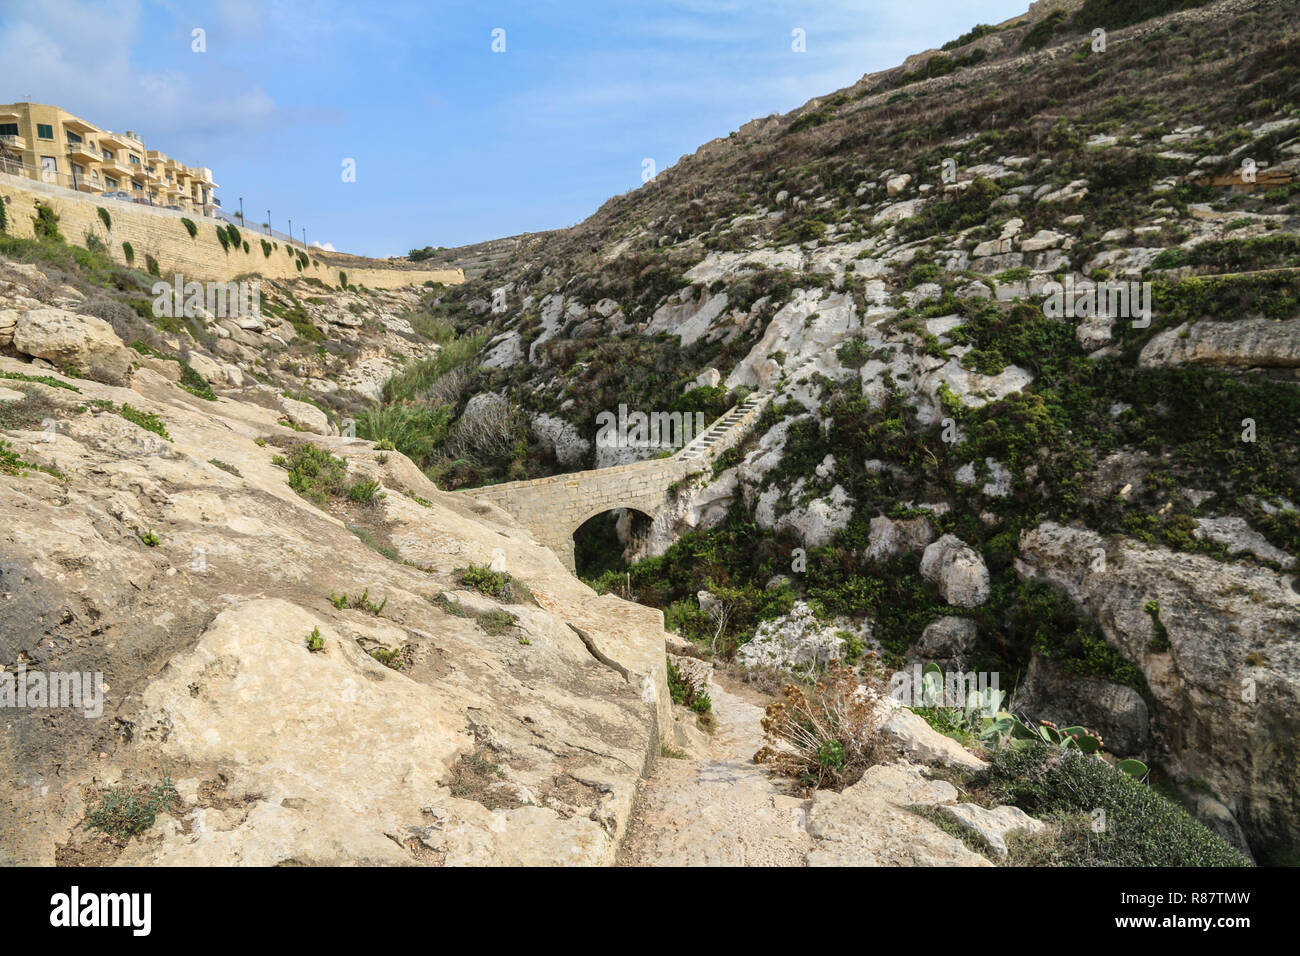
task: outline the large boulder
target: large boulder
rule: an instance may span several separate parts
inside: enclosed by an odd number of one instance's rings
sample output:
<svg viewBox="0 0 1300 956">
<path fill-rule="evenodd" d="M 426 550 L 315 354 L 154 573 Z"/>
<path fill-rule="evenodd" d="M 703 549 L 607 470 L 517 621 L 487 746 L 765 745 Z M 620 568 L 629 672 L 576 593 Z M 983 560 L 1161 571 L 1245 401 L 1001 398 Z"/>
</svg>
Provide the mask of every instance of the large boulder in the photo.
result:
<svg viewBox="0 0 1300 956">
<path fill-rule="evenodd" d="M 871 519 L 868 546 L 863 556 L 868 560 L 877 561 L 905 553 L 919 552 L 934 539 L 934 529 L 927 518 L 892 519 L 882 514 Z"/>
<path fill-rule="evenodd" d="M 952 534 L 946 534 L 925 548 L 920 568 L 922 576 L 935 583 L 946 603 L 958 607 L 976 607 L 988 600 L 990 593 L 990 581 L 988 569 L 979 553 Z"/>
<path fill-rule="evenodd" d="M 134 353 L 126 348 L 109 323 L 101 319 L 56 308 L 35 308 L 22 314 L 13 327 L 12 344 L 16 351 L 33 357 L 47 360 L 62 368 L 75 368 L 92 379 L 114 385 L 124 385 L 128 381 Z"/>
</svg>

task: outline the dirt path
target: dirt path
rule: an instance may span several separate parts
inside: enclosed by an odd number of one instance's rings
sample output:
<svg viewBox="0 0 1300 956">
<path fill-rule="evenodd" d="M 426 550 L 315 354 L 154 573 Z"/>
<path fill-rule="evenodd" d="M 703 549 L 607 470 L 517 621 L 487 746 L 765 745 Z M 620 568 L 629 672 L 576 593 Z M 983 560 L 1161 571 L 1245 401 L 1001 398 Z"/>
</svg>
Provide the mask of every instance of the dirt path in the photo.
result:
<svg viewBox="0 0 1300 956">
<path fill-rule="evenodd" d="M 751 760 L 764 743 L 761 725 L 763 710 L 752 691 L 740 686 L 723 686 L 715 678 L 709 687 L 716 727 L 708 755 L 697 759 L 661 759 L 650 777 L 642 783 L 637 811 L 618 858 L 621 866 L 801 866 L 812 842 L 803 825 L 807 802 L 784 794 L 769 778 L 766 770 Z"/>
</svg>

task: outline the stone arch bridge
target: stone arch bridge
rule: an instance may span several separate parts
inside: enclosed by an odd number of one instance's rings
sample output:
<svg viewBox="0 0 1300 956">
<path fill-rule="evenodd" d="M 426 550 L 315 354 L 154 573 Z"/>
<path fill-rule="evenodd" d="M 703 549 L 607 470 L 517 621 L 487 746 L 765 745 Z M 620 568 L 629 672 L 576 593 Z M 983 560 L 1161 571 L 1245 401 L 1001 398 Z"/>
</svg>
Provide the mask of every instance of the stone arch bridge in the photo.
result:
<svg viewBox="0 0 1300 956">
<path fill-rule="evenodd" d="M 610 467 L 468 489 L 462 493 L 500 506 L 531 532 L 539 542 L 553 550 L 571 571 L 575 570 L 573 533 L 588 519 L 614 509 L 633 509 L 652 516 L 669 500 L 669 491 L 675 484 L 693 474 L 710 469 L 719 454 L 739 444 L 756 423 L 773 394 L 769 391 L 755 393 L 714 422 L 708 429 L 669 458 L 655 459 Z"/>
</svg>

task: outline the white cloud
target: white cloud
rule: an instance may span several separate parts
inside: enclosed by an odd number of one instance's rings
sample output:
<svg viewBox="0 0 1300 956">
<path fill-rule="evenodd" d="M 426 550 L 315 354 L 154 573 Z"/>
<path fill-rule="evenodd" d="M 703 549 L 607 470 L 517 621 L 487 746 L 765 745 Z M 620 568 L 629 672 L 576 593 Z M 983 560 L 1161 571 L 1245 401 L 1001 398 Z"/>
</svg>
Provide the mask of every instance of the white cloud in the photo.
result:
<svg viewBox="0 0 1300 956">
<path fill-rule="evenodd" d="M 133 129 L 144 135 L 149 145 L 185 159 L 179 141 L 212 142 L 216 134 L 241 136 L 285 121 L 275 102 L 253 78 L 210 69 L 200 54 L 189 53 L 188 31 L 177 41 L 186 56 L 194 56 L 194 69 L 161 68 L 133 60 L 132 51 L 140 39 L 141 6 L 134 0 L 109 5 L 81 0 L 20 0 L 5 10 L 6 28 L 0 38 L 0 88 L 69 110 L 97 124 L 114 129 Z"/>
<path fill-rule="evenodd" d="M 322 251 L 332 252 L 337 251 L 333 245 L 328 242 L 322 243 L 318 241 L 313 241 L 309 244 L 313 247 L 322 249 Z"/>
</svg>

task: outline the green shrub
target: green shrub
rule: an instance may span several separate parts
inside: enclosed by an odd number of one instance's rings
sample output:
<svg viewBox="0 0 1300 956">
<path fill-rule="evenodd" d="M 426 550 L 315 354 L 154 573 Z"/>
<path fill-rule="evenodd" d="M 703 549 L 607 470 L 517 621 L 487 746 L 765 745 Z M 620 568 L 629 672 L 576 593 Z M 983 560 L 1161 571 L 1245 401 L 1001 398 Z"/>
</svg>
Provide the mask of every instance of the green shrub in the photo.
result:
<svg viewBox="0 0 1300 956">
<path fill-rule="evenodd" d="M 150 254 L 146 254 L 145 258 L 146 264 L 146 270 L 151 276 L 160 277 L 160 269 L 159 264 L 155 258 Z"/>
<path fill-rule="evenodd" d="M 241 247 L 242 243 L 242 237 L 240 232 L 236 226 L 229 223 L 226 227 L 226 234 L 231 245 L 237 249 Z"/>
<path fill-rule="evenodd" d="M 1162 866 L 1191 867 L 1248 865 L 1243 857 L 1176 804 L 1097 757 L 1032 742 L 996 751 L 976 782 L 1000 802 L 1014 804 L 1031 815 L 1066 820 L 1104 811 L 1105 827 L 1096 833 L 1091 826 L 1064 828 L 1054 854 L 1059 865 L 1090 866 Z"/>
<path fill-rule="evenodd" d="M 1051 41 L 1056 32 L 1064 26 L 1066 19 L 1066 14 L 1060 10 L 1052 13 L 1035 23 L 1022 39 L 1021 44 L 1021 50 L 1040 50 Z"/>
<path fill-rule="evenodd" d="M 217 226 L 215 229 L 218 239 L 224 251 L 228 253 L 230 248 L 230 239 L 223 227 Z"/>
<path fill-rule="evenodd" d="M 324 649 L 324 640 L 320 633 L 319 627 L 317 625 L 306 639 L 306 647 L 310 652 L 315 653 Z"/>
<path fill-rule="evenodd" d="M 207 380 L 184 360 L 180 360 L 181 374 L 180 387 L 198 397 L 211 401 L 216 401 L 217 397 L 211 388 Z"/>
<path fill-rule="evenodd" d="M 133 791 L 123 787 L 115 788 L 105 795 L 97 806 L 87 814 L 86 827 L 96 829 L 122 840 L 137 835 L 153 825 L 159 812 L 171 811 L 173 800 L 177 795 L 169 775 L 164 775 L 160 783 L 150 788 L 139 788 Z"/>
<path fill-rule="evenodd" d="M 192 239 L 197 236 L 198 227 L 191 219 L 182 217 L 181 222 Z"/>
<path fill-rule="evenodd" d="M 260 240 L 262 250 L 266 258 L 270 257 L 272 251 L 272 247 L 270 243 L 264 239 Z"/>
<path fill-rule="evenodd" d="M 36 206 L 35 214 L 32 220 L 35 237 L 39 240 L 51 242 L 63 242 L 63 237 L 58 228 L 59 218 L 52 208 L 44 205 Z"/>
<path fill-rule="evenodd" d="M 289 486 L 301 496 L 318 504 L 323 504 L 333 497 L 338 497 L 347 493 L 348 487 L 346 481 L 347 466 L 345 461 L 310 443 L 295 446 L 282 462 L 289 474 Z"/>
<path fill-rule="evenodd" d="M 331 591 L 330 600 L 336 609 L 349 609 L 363 610 L 376 616 L 382 616 L 382 612 L 386 606 L 387 598 L 377 605 L 369 599 L 369 591 L 368 586 L 360 596 L 354 595 L 350 597 L 347 593 L 336 595 Z"/>
<path fill-rule="evenodd" d="M 0 371 L 0 379 L 34 382 L 79 393 L 81 390 L 70 384 L 50 376 L 38 375 L 33 376 L 23 373 Z"/>
<path fill-rule="evenodd" d="M 524 585 L 507 572 L 496 572 L 485 566 L 472 565 L 456 571 L 457 579 L 460 584 L 500 601 L 513 604 L 533 602 L 531 591 Z"/>
<path fill-rule="evenodd" d="M 382 443 L 406 455 L 421 468 L 427 467 L 448 437 L 452 420 L 452 411 L 448 406 L 409 402 L 367 407 L 357 414 L 356 423 L 358 437 Z"/>
<path fill-rule="evenodd" d="M 379 491 L 380 482 L 377 478 L 367 480 L 359 480 L 348 489 L 347 496 L 353 502 L 364 504 L 373 504 L 384 495 Z"/>
<path fill-rule="evenodd" d="M 112 227 L 111 217 L 109 211 L 103 207 L 97 207 L 97 212 L 100 219 L 103 222 L 105 229 L 111 231 Z"/>
<path fill-rule="evenodd" d="M 172 441 L 161 419 L 156 413 L 142 411 L 134 408 L 129 404 L 124 403 L 117 411 L 119 415 L 143 429 L 158 435 L 168 441 Z"/>
<path fill-rule="evenodd" d="M 712 707 L 711 698 L 706 689 L 697 687 L 682 676 L 678 667 L 669 657 L 667 663 L 667 680 L 673 703 L 686 707 L 698 715 L 702 716 L 710 714 Z"/>
<path fill-rule="evenodd" d="M 8 217 L 6 206 L 6 201 L 4 197 L 0 197 L 0 234 L 7 233 Z"/>
<path fill-rule="evenodd" d="M 123 252 L 126 264 L 129 266 L 133 264 L 135 256 L 134 250 L 132 244 L 128 241 L 123 241 L 122 246 Z"/>
</svg>

